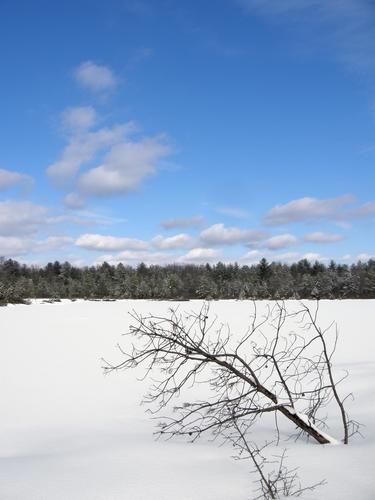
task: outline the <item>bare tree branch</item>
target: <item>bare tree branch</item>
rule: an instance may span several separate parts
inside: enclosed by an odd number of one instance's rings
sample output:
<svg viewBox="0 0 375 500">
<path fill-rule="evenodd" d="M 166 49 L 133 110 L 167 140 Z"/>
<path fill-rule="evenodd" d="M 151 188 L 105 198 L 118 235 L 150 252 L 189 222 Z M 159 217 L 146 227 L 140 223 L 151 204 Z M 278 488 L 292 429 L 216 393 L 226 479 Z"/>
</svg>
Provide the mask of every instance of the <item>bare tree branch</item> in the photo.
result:
<svg viewBox="0 0 375 500">
<path fill-rule="evenodd" d="M 118 365 L 105 364 L 106 371 L 134 368 L 140 365 L 145 368 L 144 377 L 152 379 L 152 384 L 143 401 L 152 404 L 150 410 L 154 415 L 166 408 L 173 399 L 178 399 L 173 412 L 159 418 L 158 437 L 188 436 L 192 442 L 208 431 L 215 438 L 230 442 L 239 450 L 239 454 L 251 460 L 260 477 L 260 490 L 263 498 L 277 499 L 281 495 L 299 496 L 305 489 L 300 486 L 295 469 L 290 470 L 284 465 L 285 451 L 277 458 L 278 469 L 266 475 L 264 466 L 273 462 L 266 459 L 258 448 L 247 439 L 248 432 L 262 416 L 272 413 L 275 417 L 275 431 L 278 443 L 280 439 L 278 415 L 282 415 L 296 427 L 299 435 L 305 434 L 321 444 L 339 443 L 325 432 L 326 408 L 332 401 L 337 405 L 343 428 L 343 442 L 347 444 L 350 435 L 358 431 L 358 423 L 349 420 L 344 405 L 346 398 L 340 399 L 337 387 L 347 376 L 346 372 L 339 380 L 335 377 L 332 362 L 337 343 L 337 329 L 334 323 L 323 329 L 318 323 L 319 302 L 313 311 L 302 302 L 297 311 L 288 312 L 284 302 L 275 302 L 272 307 L 266 305 L 266 312 L 260 318 L 254 302 L 250 326 L 241 339 L 233 335 L 228 327 L 209 317 L 209 307 L 206 302 L 199 312 L 182 313 L 178 309 L 170 309 L 169 316 L 161 317 L 153 315 L 143 316 L 133 312 L 131 316 L 134 322 L 128 333 L 136 339 L 129 352 L 121 351 L 126 359 Z M 210 388 L 210 395 L 207 399 L 180 403 L 181 391 L 195 390 L 202 383 Z M 314 489 L 322 482 L 306 489 Z"/>
</svg>

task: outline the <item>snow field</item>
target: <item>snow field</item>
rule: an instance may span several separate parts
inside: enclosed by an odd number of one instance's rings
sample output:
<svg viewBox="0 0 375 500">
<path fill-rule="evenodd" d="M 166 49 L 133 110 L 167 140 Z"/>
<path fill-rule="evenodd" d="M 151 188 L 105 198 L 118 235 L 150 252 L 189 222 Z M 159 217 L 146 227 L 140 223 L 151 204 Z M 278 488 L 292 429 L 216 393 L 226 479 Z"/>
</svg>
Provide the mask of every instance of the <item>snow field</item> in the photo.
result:
<svg viewBox="0 0 375 500">
<path fill-rule="evenodd" d="M 130 319 L 127 313 L 133 309 L 141 313 L 167 314 L 168 308 L 178 306 L 177 302 L 127 301 L 106 302 L 65 301 L 54 304 L 36 302 L 29 306 L 17 305 L 0 309 L 0 390 L 1 400 L 0 423 L 0 500 L 147 500 L 247 500 L 252 497 L 253 479 L 247 463 L 232 461 L 230 448 L 204 440 L 191 445 L 181 441 L 155 441 L 153 435 L 155 425 L 139 402 L 148 386 L 148 381 L 138 381 L 136 371 L 119 372 L 104 376 L 102 357 L 114 362 L 123 359 L 115 344 L 125 345 L 129 340 L 121 336 L 127 329 Z M 320 324 L 337 320 L 340 336 L 335 360 L 338 369 L 349 369 L 350 377 L 343 388 L 353 392 L 356 400 L 348 405 L 351 416 L 365 425 L 362 431 L 366 439 L 356 437 L 349 446 L 322 446 L 291 441 L 286 443 L 290 466 L 299 465 L 303 486 L 325 478 L 329 484 L 302 497 L 311 500 L 369 500 L 375 498 L 374 458 L 375 454 L 375 338 L 374 325 L 375 301 L 321 301 Z M 210 312 L 229 324 L 233 335 L 244 333 L 252 309 L 249 301 L 218 301 L 211 304 Z M 180 308 L 187 311 L 198 310 L 203 304 L 199 301 L 181 302 Z M 268 431 L 266 421 L 259 431 L 259 439 L 266 438 Z M 330 432 L 334 435 L 339 428 L 339 420 L 333 422 Z M 288 307 L 297 307 L 296 303 L 288 301 Z"/>
</svg>

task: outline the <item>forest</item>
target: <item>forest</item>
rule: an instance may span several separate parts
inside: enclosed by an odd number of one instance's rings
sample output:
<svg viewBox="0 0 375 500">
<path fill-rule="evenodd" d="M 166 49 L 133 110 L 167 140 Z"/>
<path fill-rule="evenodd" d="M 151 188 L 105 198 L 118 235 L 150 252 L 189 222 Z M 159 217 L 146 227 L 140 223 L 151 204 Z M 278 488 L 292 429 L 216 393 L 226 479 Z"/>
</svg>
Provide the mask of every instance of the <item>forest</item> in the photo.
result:
<svg viewBox="0 0 375 500">
<path fill-rule="evenodd" d="M 136 267 L 126 266 L 121 263 L 113 266 L 105 262 L 96 266 L 76 267 L 67 262 L 61 263 L 57 261 L 41 267 L 23 264 L 11 259 L 0 259 L 0 304 L 25 302 L 29 299 L 40 298 L 55 300 L 62 299 L 151 299 L 155 300 L 224 299 L 366 299 L 375 298 L 375 260 L 348 265 L 331 262 L 327 265 L 321 262 L 312 263 L 305 259 L 293 264 L 270 262 L 263 258 L 257 264 L 251 265 L 227 264 L 220 262 L 216 264 L 194 265 L 171 264 L 166 266 L 140 264 Z"/>
</svg>

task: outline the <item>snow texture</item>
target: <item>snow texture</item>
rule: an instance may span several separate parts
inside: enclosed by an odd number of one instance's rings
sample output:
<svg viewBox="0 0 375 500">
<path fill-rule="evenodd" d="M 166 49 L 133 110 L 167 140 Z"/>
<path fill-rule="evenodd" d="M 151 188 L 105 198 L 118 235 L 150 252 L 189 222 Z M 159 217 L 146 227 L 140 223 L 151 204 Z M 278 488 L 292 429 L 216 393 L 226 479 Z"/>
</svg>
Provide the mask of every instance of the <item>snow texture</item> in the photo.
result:
<svg viewBox="0 0 375 500">
<path fill-rule="evenodd" d="M 177 500 L 247 500 L 252 497 L 254 475 L 249 474 L 249 464 L 232 460 L 232 450 L 205 439 L 191 445 L 181 441 L 154 441 L 154 424 L 139 402 L 148 385 L 148 381 L 137 381 L 137 371 L 118 372 L 103 376 L 101 357 L 115 362 L 123 359 L 115 344 L 127 345 L 128 339 L 120 336 L 127 330 L 130 319 L 127 313 L 133 309 L 141 313 L 167 314 L 168 308 L 178 306 L 176 302 L 127 301 L 105 302 L 63 301 L 55 304 L 34 303 L 29 306 L 19 305 L 0 308 L 0 389 L 1 401 L 0 424 L 0 500 Z M 287 441 L 288 463 L 292 466 L 299 465 L 301 481 L 306 485 L 325 479 L 329 483 L 302 498 L 310 500 L 369 500 L 375 498 L 375 478 L 373 462 L 375 454 L 375 377 L 374 325 L 375 301 L 322 301 L 320 318 L 323 323 L 336 319 L 340 336 L 335 359 L 338 370 L 349 369 L 350 377 L 340 389 L 355 393 L 355 401 L 348 403 L 350 414 L 365 425 L 362 431 L 366 439 L 357 436 L 349 446 L 323 446 L 311 443 Z M 211 312 L 218 314 L 220 320 L 230 323 L 233 334 L 244 333 L 251 310 L 251 303 L 244 301 L 218 301 L 211 304 Z M 340 439 L 340 422 L 338 416 L 330 425 L 329 434 Z M 181 303 L 181 310 L 198 310 L 202 304 L 199 300 Z M 267 438 L 269 429 L 263 422 L 258 436 Z M 298 306 L 290 301 L 288 307 Z"/>
</svg>

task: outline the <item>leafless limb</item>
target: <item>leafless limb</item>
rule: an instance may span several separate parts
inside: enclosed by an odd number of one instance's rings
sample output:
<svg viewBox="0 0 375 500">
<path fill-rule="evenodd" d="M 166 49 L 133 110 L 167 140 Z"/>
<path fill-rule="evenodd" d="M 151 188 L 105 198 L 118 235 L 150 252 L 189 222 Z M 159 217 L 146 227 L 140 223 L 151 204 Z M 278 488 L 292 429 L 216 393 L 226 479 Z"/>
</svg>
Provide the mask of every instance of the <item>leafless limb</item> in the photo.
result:
<svg viewBox="0 0 375 500">
<path fill-rule="evenodd" d="M 279 441 L 278 415 L 282 415 L 294 425 L 300 435 L 305 434 L 321 444 L 338 443 L 338 441 L 326 433 L 326 410 L 336 403 L 343 427 L 343 442 L 347 444 L 350 435 L 358 430 L 358 423 L 349 420 L 344 405 L 346 398 L 341 399 L 337 387 L 348 375 L 337 379 L 334 373 L 332 359 L 337 343 L 337 330 L 334 323 L 323 329 L 318 323 L 319 302 L 314 311 L 303 303 L 295 312 L 288 312 L 284 302 L 275 302 L 260 318 L 255 302 L 249 328 L 239 341 L 225 325 L 219 324 L 217 318 L 209 319 L 209 304 L 204 304 L 200 311 L 184 314 L 177 309 L 171 309 L 168 317 L 143 316 L 133 312 L 131 316 L 134 322 L 128 333 L 136 339 L 129 352 L 122 351 L 126 359 L 118 365 L 105 364 L 106 371 L 134 368 L 140 365 L 145 368 L 144 377 L 152 378 L 152 384 L 143 401 L 151 404 L 150 411 L 155 414 L 165 408 L 174 399 L 178 400 L 173 413 L 159 419 L 158 435 L 168 438 L 183 435 L 193 442 L 206 432 L 235 444 L 243 455 L 245 450 L 260 475 L 261 492 L 264 498 L 277 498 L 274 491 L 297 495 L 303 493 L 294 470 L 288 470 L 284 465 L 285 454 L 280 455 L 278 469 L 267 476 L 263 472 L 265 461 L 257 447 L 250 444 L 247 439 L 248 430 L 264 415 L 269 414 L 275 416 L 275 427 Z M 202 383 L 211 389 L 209 399 L 180 403 L 180 393 L 195 389 Z"/>
<path fill-rule="evenodd" d="M 213 397 L 208 400 L 182 404 L 175 407 L 175 416 L 162 419 L 160 434 L 186 434 L 194 440 L 208 430 L 216 434 L 233 425 L 233 418 L 252 422 L 265 413 L 278 413 L 290 420 L 299 430 L 315 439 L 318 443 L 325 444 L 336 441 L 321 429 L 324 419 L 319 413 L 333 400 L 338 404 L 344 428 L 344 443 L 348 442 L 349 422 L 344 407 L 344 401 L 338 395 L 337 386 L 346 376 L 336 382 L 333 375 L 332 358 L 338 340 L 335 334 L 330 352 L 326 338 L 332 326 L 323 330 L 317 324 L 317 310 L 313 313 L 303 303 L 298 311 L 288 314 L 284 302 L 278 302 L 258 320 L 255 304 L 250 327 L 244 336 L 235 344 L 228 328 L 217 324 L 217 319 L 209 320 L 207 303 L 199 312 L 184 315 L 177 310 L 170 309 L 170 317 L 142 316 L 135 312 L 131 314 L 135 324 L 131 326 L 129 334 L 137 338 L 137 344 L 133 345 L 130 353 L 124 353 L 126 359 L 116 366 L 106 363 L 105 370 L 132 368 L 141 364 L 146 368 L 145 377 L 159 373 L 160 379 L 155 379 L 144 401 L 154 404 L 151 411 L 158 412 L 185 388 L 193 385 L 203 379 L 209 384 Z M 291 319 L 298 328 L 299 332 L 285 331 L 285 326 Z"/>
<path fill-rule="evenodd" d="M 238 449 L 238 454 L 233 458 L 242 460 L 247 459 L 251 461 L 253 465 L 253 471 L 258 476 L 255 482 L 258 486 L 256 492 L 260 494 L 253 500 L 264 499 L 277 499 L 287 497 L 296 497 L 300 496 L 307 491 L 312 491 L 326 483 L 325 479 L 308 487 L 302 487 L 298 475 L 298 468 L 289 469 L 285 464 L 286 458 L 286 449 L 282 450 L 281 454 L 272 456 L 271 459 L 265 456 L 265 450 L 274 443 L 267 442 L 261 448 L 247 439 L 247 425 L 243 422 L 234 421 L 234 430 L 232 438 L 233 444 Z"/>
</svg>

